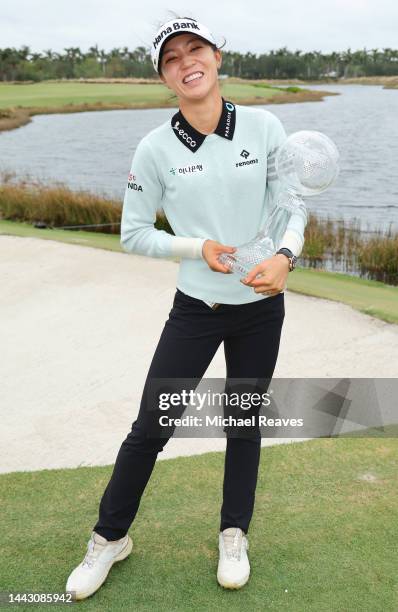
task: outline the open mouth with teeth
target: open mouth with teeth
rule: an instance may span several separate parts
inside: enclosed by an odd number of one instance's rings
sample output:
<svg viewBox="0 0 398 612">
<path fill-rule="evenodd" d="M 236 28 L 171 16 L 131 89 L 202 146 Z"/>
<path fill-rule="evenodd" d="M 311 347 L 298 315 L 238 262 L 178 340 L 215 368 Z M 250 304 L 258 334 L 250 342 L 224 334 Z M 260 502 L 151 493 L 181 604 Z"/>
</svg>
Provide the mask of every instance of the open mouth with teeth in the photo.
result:
<svg viewBox="0 0 398 612">
<path fill-rule="evenodd" d="M 193 73 L 192 73 L 183 78 L 183 83 L 186 84 L 195 81 L 195 82 L 201 79 L 204 75 L 204 73 L 200 71 L 198 71 Z"/>
</svg>

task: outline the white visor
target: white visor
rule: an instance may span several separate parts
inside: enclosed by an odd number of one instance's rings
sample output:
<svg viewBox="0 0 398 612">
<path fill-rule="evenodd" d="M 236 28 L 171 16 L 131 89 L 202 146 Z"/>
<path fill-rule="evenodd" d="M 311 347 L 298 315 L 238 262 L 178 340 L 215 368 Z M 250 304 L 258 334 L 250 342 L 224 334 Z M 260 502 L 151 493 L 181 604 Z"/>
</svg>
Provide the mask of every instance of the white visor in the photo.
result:
<svg viewBox="0 0 398 612">
<path fill-rule="evenodd" d="M 162 25 L 156 33 L 153 41 L 151 45 L 151 57 L 155 71 L 159 73 L 159 61 L 160 53 L 164 43 L 173 35 L 191 32 L 197 35 L 211 43 L 216 45 L 216 41 L 214 37 L 207 27 L 191 18 L 176 18 L 178 19 L 171 20 Z"/>
</svg>

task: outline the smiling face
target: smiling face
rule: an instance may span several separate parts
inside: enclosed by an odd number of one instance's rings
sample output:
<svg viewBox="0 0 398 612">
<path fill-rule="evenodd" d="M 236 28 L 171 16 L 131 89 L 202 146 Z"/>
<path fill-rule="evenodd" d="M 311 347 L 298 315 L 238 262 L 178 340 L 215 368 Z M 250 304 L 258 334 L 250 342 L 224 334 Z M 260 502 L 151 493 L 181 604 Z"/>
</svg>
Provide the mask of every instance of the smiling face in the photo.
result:
<svg viewBox="0 0 398 612">
<path fill-rule="evenodd" d="M 214 52 L 210 45 L 199 37 L 190 33 L 178 35 L 168 40 L 163 46 L 160 66 L 161 72 L 160 77 L 162 81 L 180 97 L 189 99 L 205 97 L 210 90 L 218 86 L 218 70 L 221 65 L 221 53 L 217 48 Z"/>
</svg>

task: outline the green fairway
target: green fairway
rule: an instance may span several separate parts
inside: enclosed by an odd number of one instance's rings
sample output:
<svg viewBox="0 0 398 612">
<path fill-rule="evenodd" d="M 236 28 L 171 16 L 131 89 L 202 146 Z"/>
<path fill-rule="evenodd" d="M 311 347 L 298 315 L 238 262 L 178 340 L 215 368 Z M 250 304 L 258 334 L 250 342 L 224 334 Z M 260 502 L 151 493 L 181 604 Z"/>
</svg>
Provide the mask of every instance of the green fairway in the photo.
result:
<svg viewBox="0 0 398 612">
<path fill-rule="evenodd" d="M 368 280 L 343 274 L 309 269 L 298 268 L 288 278 L 288 289 L 299 293 L 343 302 L 364 313 L 392 323 L 398 323 L 398 287 L 387 285 L 378 281 Z"/>
<path fill-rule="evenodd" d="M 54 240 L 67 243 L 76 244 L 115 251 L 122 251 L 120 244 L 120 234 L 108 234 L 100 232 L 90 232 L 77 230 L 47 229 L 37 229 L 30 224 L 4 220 L 0 220 L 0 235 L 12 235 L 24 237 L 33 237 Z"/>
<path fill-rule="evenodd" d="M 98 102 L 109 103 L 119 103 L 123 104 L 136 102 L 157 101 L 165 102 L 170 95 L 170 91 L 161 85 L 113 84 L 63 83 L 40 82 L 35 84 L 28 84 L 12 85 L 0 84 L 0 106 L 4 108 L 14 106 L 33 107 L 60 106 L 68 104 L 94 103 Z"/>
<path fill-rule="evenodd" d="M 298 267 L 288 278 L 288 290 L 313 296 L 330 299 L 345 303 L 362 312 L 392 323 L 398 323 L 398 287 L 389 286 L 376 281 L 370 281 L 343 274 L 302 268 Z M 63 230 L 35 229 L 31 224 L 0 220 L 0 235 L 4 234 L 35 237 L 43 239 L 49 239 L 116 251 L 122 251 L 120 244 L 120 235 L 95 232 Z"/>
<path fill-rule="evenodd" d="M 117 103 L 122 104 L 134 104 L 159 103 L 166 104 L 173 100 L 178 107 L 177 99 L 172 92 L 162 84 L 85 83 L 71 82 L 60 83 L 54 82 L 40 82 L 33 84 L 0 84 L 0 108 L 19 107 L 48 107 L 63 106 L 69 104 L 92 104 L 100 102 L 107 104 Z M 266 99 L 278 94 L 285 95 L 279 89 L 263 88 L 245 84 L 224 84 L 220 82 L 222 94 L 235 99 L 257 96 Z"/>
<path fill-rule="evenodd" d="M 395 612 L 398 608 L 397 540 L 398 536 L 398 465 L 397 438 L 354 438 L 320 439 L 299 443 L 262 448 L 254 514 L 249 531 L 251 574 L 248 584 L 239 591 L 225 590 L 217 584 L 216 577 L 224 453 L 215 452 L 157 462 L 142 499 L 138 514 L 130 530 L 133 541 L 132 555 L 112 568 L 108 580 L 96 594 L 78 605 L 87 610 L 182 611 L 237 611 L 243 609 L 283 612 Z M 83 558 L 91 530 L 97 519 L 98 505 L 113 466 L 0 474 L 3 541 L 0 564 L 2 591 L 63 592 L 68 574 Z M 48 605 L 36 605 L 34 609 L 49 610 Z M 32 610 L 30 606 L 20 605 L 19 610 Z"/>
<path fill-rule="evenodd" d="M 221 91 L 226 98 L 235 99 L 256 97 L 268 99 L 272 97 L 276 94 L 286 95 L 286 92 L 276 88 L 271 88 L 256 87 L 255 85 L 248 83 L 225 83 L 221 82 Z"/>
</svg>

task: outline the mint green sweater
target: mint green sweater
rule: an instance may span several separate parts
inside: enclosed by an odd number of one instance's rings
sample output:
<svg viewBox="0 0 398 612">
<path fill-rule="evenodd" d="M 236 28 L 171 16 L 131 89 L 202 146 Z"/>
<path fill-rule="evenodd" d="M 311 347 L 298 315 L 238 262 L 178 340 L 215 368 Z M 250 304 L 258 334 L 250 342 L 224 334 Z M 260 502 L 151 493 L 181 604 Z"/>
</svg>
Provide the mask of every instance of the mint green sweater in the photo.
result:
<svg viewBox="0 0 398 612">
<path fill-rule="evenodd" d="M 279 119 L 270 111 L 248 106 L 235 105 L 223 99 L 223 111 L 215 132 L 207 136 L 200 133 L 187 122 L 180 110 L 170 119 L 148 133 L 138 144 L 133 159 L 124 198 L 121 225 L 121 245 L 125 251 L 142 255 L 165 258 L 180 257 L 177 287 L 186 294 L 209 303 L 242 304 L 268 298 L 239 282 L 238 275 L 215 272 L 209 268 L 202 254 L 202 245 L 207 238 L 231 246 L 239 246 L 252 239 L 265 224 L 281 185 L 279 180 L 267 181 L 267 157 L 286 140 L 286 133 Z M 299 211 L 291 216 L 286 232 L 280 245 L 288 248 L 297 256 L 301 253 L 307 216 Z M 155 228 L 156 212 L 162 208 L 175 235 Z"/>
</svg>

